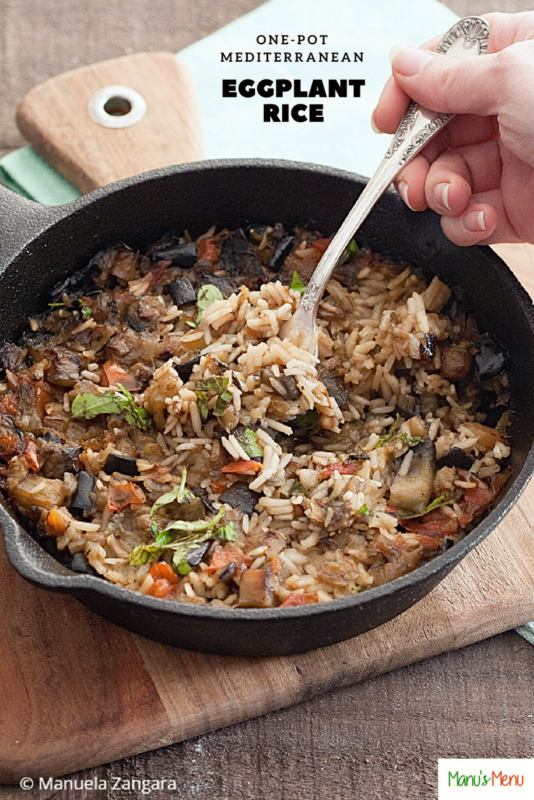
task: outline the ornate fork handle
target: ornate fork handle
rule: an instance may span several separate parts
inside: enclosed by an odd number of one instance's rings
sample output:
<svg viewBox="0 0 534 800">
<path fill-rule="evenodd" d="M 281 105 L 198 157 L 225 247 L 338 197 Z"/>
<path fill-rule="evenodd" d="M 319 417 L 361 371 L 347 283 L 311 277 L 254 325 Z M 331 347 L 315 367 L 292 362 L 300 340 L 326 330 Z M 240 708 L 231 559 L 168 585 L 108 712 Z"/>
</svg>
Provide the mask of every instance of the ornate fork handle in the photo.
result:
<svg viewBox="0 0 534 800">
<path fill-rule="evenodd" d="M 301 301 L 299 328 L 306 324 L 313 328 L 315 320 L 315 311 L 331 274 L 342 258 L 351 240 L 376 203 L 408 162 L 451 120 L 454 115 L 430 111 L 411 101 L 383 160 L 337 232 L 314 272 Z M 480 17 L 469 17 L 458 22 L 447 32 L 435 49 L 437 53 L 463 59 L 487 53 L 489 24 Z"/>
</svg>

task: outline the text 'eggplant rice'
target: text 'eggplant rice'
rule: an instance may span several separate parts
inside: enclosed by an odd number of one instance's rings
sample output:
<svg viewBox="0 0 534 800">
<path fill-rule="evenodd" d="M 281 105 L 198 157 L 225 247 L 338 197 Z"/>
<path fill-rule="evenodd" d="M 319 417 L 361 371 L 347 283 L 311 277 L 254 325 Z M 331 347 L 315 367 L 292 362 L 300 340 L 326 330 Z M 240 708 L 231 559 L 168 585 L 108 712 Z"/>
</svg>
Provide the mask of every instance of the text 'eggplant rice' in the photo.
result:
<svg viewBox="0 0 534 800">
<path fill-rule="evenodd" d="M 462 304 L 436 276 L 429 282 L 409 266 L 390 263 L 352 242 L 321 303 L 319 313 L 319 360 L 278 335 L 282 325 L 297 309 L 308 278 L 331 241 L 305 227 L 288 234 L 280 223 L 216 233 L 213 228 L 197 239 L 167 235 L 142 255 L 120 244 L 98 254 L 88 266 L 53 291 L 47 313 L 32 320 L 18 344 L 4 343 L 0 356 L 5 375 L 0 386 L 0 480 L 10 502 L 36 536 L 75 571 L 96 574 L 125 588 L 168 600 L 240 608 L 303 605 L 347 596 L 400 577 L 459 541 L 488 508 L 509 477 L 507 431 L 510 414 L 504 351 L 480 332 Z"/>
</svg>

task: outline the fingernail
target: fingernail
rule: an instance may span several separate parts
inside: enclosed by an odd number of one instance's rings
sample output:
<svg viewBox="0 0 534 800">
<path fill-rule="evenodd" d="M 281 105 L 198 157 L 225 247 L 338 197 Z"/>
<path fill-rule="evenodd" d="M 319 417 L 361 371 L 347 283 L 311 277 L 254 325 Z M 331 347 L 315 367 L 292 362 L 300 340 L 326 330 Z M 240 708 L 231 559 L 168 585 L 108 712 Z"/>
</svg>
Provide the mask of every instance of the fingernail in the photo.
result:
<svg viewBox="0 0 534 800">
<path fill-rule="evenodd" d="M 427 64 L 434 58 L 433 54 L 422 49 L 410 46 L 394 46 L 390 52 L 390 60 L 394 70 L 405 76 L 413 76 L 419 73 L 423 68 Z"/>
<path fill-rule="evenodd" d="M 470 231 L 475 232 L 486 231 L 486 227 L 484 217 L 484 210 L 474 210 L 466 213 L 463 219 L 465 227 Z"/>
<path fill-rule="evenodd" d="M 379 129 L 375 122 L 374 117 L 374 113 L 371 117 L 371 125 L 372 129 L 376 134 L 380 134 L 384 133 L 383 131 Z"/>
<path fill-rule="evenodd" d="M 397 184 L 397 190 L 399 194 L 407 206 L 413 211 L 414 211 L 408 200 L 408 187 L 407 183 L 403 180 L 399 180 Z"/>
<path fill-rule="evenodd" d="M 449 183 L 441 183 L 436 186 L 435 192 L 438 202 L 448 210 L 450 211 L 452 210 L 449 204 L 449 200 L 448 200 L 450 185 Z"/>
</svg>

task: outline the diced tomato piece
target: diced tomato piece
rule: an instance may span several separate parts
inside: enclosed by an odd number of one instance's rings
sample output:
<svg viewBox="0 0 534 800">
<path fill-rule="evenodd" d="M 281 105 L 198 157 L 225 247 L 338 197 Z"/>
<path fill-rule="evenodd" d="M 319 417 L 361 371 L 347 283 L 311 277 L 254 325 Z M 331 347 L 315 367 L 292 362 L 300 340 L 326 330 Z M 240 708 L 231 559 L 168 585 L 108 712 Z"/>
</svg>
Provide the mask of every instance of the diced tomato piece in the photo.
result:
<svg viewBox="0 0 534 800">
<path fill-rule="evenodd" d="M 164 578 L 156 579 L 149 589 L 147 594 L 152 596 L 165 599 L 174 591 L 175 585 L 168 580 Z"/>
<path fill-rule="evenodd" d="M 156 562 L 150 569 L 150 574 L 155 581 L 159 579 L 164 578 L 172 584 L 177 584 L 179 581 L 179 577 L 167 563 L 163 562 Z"/>
<path fill-rule="evenodd" d="M 226 473 L 230 473 L 245 474 L 251 472 L 258 472 L 263 469 L 263 465 L 257 461 L 251 460 L 238 460 L 240 461 L 235 461 L 222 467 L 221 472 Z"/>
<path fill-rule="evenodd" d="M 0 402 L 0 413 L 4 413 L 10 416 L 15 416 L 18 406 L 18 401 L 15 395 L 10 392 L 8 392 L 2 399 Z"/>
<path fill-rule="evenodd" d="M 103 366 L 103 374 L 101 378 L 101 386 L 119 387 L 119 384 L 129 391 L 135 391 L 139 389 L 139 386 L 134 376 L 128 371 L 112 360 L 107 360 Z"/>
<path fill-rule="evenodd" d="M 337 471 L 340 475 L 347 474 L 352 475 L 357 473 L 361 465 L 357 462 L 350 462 L 346 463 L 339 463 L 326 466 L 319 474 L 319 480 L 322 480 L 331 476 Z"/>
<path fill-rule="evenodd" d="M 162 277 L 167 268 L 172 264 L 172 260 L 164 260 L 158 262 L 155 267 L 152 271 L 150 281 L 148 287 L 149 292 L 159 281 Z"/>
<path fill-rule="evenodd" d="M 25 448 L 24 453 L 26 461 L 30 470 L 34 471 L 38 471 L 40 467 L 38 452 L 36 444 L 28 438 L 26 436 L 24 443 Z"/>
<path fill-rule="evenodd" d="M 21 453 L 24 449 L 24 445 L 19 437 L 15 433 L 0 437 L 0 457 L 6 461 L 10 459 L 14 456 Z"/>
<path fill-rule="evenodd" d="M 199 260 L 204 260 L 208 261 L 213 265 L 217 264 L 219 259 L 219 249 L 214 239 L 210 238 L 199 239 L 197 243 L 197 256 Z"/>
<path fill-rule="evenodd" d="M 312 243 L 312 247 L 316 248 L 322 255 L 326 251 L 332 240 L 331 238 L 321 238 Z"/>
<path fill-rule="evenodd" d="M 475 518 L 479 516 L 486 510 L 493 500 L 493 495 L 491 490 L 487 484 L 482 480 L 475 478 L 476 482 L 473 488 L 466 490 L 463 497 L 458 503 L 459 507 L 461 508 L 462 514 L 459 521 L 462 528 L 470 524 Z M 474 476 L 467 473 L 461 474 L 465 471 L 459 471 L 460 477 L 465 480 L 468 476 L 471 481 Z"/>
<path fill-rule="evenodd" d="M 68 521 L 57 508 L 52 508 L 47 515 L 45 525 L 47 536 L 54 537 L 59 537 L 65 532 L 68 526 Z"/>
<path fill-rule="evenodd" d="M 399 519 L 400 524 L 408 531 L 423 536 L 438 537 L 443 538 L 448 535 L 456 533 L 458 526 L 457 520 L 444 513 L 442 509 L 437 509 L 430 512 L 423 517 L 411 519 Z"/>
<path fill-rule="evenodd" d="M 144 493 L 138 485 L 131 482 L 114 486 L 108 488 L 107 502 L 108 508 L 111 512 L 121 511 L 129 505 L 140 505 L 144 503 L 146 498 Z"/>
<path fill-rule="evenodd" d="M 318 602 L 318 596 L 317 592 L 307 592 L 302 593 L 291 593 L 281 605 L 280 607 L 284 607 L 299 606 L 316 603 Z"/>
<path fill-rule="evenodd" d="M 46 405 L 51 402 L 53 398 L 46 385 L 43 380 L 34 384 L 35 390 L 36 407 L 41 418 L 44 418 Z"/>
<path fill-rule="evenodd" d="M 242 565 L 249 567 L 253 562 L 253 558 L 237 552 L 225 551 L 220 550 L 212 552 L 211 560 L 206 572 L 210 574 L 227 567 L 233 562 L 238 567 Z"/>
</svg>

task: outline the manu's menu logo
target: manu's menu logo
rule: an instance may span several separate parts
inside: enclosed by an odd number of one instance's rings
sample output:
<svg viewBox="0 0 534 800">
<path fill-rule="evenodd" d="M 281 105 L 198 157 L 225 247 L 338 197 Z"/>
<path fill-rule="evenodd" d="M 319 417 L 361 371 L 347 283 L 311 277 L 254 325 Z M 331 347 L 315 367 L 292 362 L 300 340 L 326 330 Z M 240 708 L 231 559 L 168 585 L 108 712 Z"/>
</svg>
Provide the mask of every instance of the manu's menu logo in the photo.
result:
<svg viewBox="0 0 534 800">
<path fill-rule="evenodd" d="M 474 787 L 497 786 L 506 787 L 519 786 L 523 786 L 524 782 L 524 774 L 507 774 L 502 771 L 497 772 L 493 771 L 489 774 L 484 774 L 482 768 L 478 774 L 463 774 L 458 771 L 454 772 L 448 771 L 448 786 L 466 787 L 470 786 Z"/>
<path fill-rule="evenodd" d="M 499 759 L 438 759 L 438 800 L 473 800 L 473 798 L 483 798 L 489 800 L 496 798 L 504 798 L 530 800 L 534 797 L 534 759 Z"/>
</svg>

